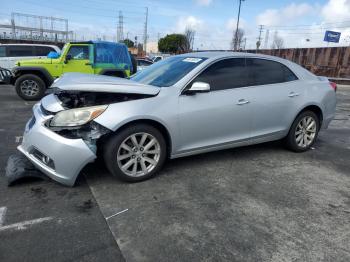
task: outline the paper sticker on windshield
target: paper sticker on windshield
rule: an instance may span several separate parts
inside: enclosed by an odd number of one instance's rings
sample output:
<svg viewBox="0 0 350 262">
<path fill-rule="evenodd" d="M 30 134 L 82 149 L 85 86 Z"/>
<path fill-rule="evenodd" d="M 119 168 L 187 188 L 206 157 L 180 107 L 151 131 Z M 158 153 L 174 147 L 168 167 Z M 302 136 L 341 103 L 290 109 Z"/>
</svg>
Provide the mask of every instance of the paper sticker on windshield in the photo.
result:
<svg viewBox="0 0 350 262">
<path fill-rule="evenodd" d="M 201 61 L 203 59 L 199 58 L 186 58 L 182 61 L 186 62 L 197 63 Z"/>
</svg>

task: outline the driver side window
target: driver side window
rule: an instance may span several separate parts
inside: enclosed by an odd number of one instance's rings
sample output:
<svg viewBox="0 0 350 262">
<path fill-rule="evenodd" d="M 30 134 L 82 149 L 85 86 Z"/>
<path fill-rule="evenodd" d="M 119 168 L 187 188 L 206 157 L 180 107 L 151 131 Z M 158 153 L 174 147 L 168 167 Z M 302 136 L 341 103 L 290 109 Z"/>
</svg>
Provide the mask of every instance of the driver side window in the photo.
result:
<svg viewBox="0 0 350 262">
<path fill-rule="evenodd" d="M 225 59 L 217 62 L 211 65 L 207 68 L 198 76 L 191 82 L 204 82 L 210 84 L 210 90 L 215 91 L 236 88 L 240 87 L 247 86 L 247 73 L 245 63 L 245 58 L 232 58 L 230 59 Z"/>
<path fill-rule="evenodd" d="M 85 60 L 89 59 L 89 47 L 87 46 L 71 46 L 67 54 L 67 56 L 69 55 L 73 58 L 71 59 L 80 60 Z"/>
</svg>

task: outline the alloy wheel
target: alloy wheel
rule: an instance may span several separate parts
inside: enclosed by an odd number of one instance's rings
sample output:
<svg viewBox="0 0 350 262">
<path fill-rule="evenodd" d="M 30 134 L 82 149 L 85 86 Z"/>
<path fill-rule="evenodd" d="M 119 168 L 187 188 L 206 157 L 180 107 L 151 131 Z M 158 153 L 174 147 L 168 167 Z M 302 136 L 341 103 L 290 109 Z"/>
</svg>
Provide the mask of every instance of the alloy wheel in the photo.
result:
<svg viewBox="0 0 350 262">
<path fill-rule="evenodd" d="M 136 133 L 127 137 L 120 145 L 118 149 L 117 156 L 117 162 L 119 167 L 122 171 L 125 174 L 132 177 L 138 177 L 143 176 L 152 171 L 158 164 L 160 158 L 161 150 L 160 143 L 155 137 L 150 134 L 146 133 Z"/>
<path fill-rule="evenodd" d="M 28 96 L 35 96 L 39 92 L 39 88 L 38 83 L 32 80 L 24 80 L 20 85 L 21 92 L 25 95 Z"/>
<path fill-rule="evenodd" d="M 295 135 L 296 144 L 300 147 L 306 148 L 307 147 L 312 144 L 315 138 L 317 130 L 317 126 L 316 121 L 313 117 L 309 116 L 306 116 L 300 120 L 296 128 Z"/>
</svg>

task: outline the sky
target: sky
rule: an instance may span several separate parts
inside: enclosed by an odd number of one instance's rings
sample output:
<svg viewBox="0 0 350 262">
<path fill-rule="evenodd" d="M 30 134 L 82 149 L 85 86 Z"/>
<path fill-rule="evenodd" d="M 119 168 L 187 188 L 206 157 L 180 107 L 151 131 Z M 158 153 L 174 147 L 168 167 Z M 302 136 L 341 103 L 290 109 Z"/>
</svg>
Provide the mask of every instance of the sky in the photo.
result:
<svg viewBox="0 0 350 262">
<path fill-rule="evenodd" d="M 127 0 L 53 0 L 49 1 L 27 0 L 6 1 L 0 0 L 1 7 L 0 12 L 0 24 L 10 23 L 11 13 L 16 12 L 64 18 L 69 19 L 69 30 L 74 30 L 76 38 L 80 40 L 97 39 L 115 40 L 117 29 L 119 10 L 123 16 L 123 26 L 124 38 L 128 37 L 134 41 L 136 36 L 138 42 L 142 42 L 144 29 L 146 7 L 148 7 L 148 48 L 154 48 L 159 38 L 171 33 L 183 33 L 188 26 L 195 30 L 194 49 L 230 49 L 233 32 L 236 26 L 239 0 Z M 269 48 L 276 34 L 284 40 L 284 47 L 296 47 L 343 46 L 350 45 L 350 0 L 244 0 L 242 4 L 240 22 L 240 28 L 244 29 L 246 40 L 246 49 L 254 49 L 259 35 L 259 25 L 263 25 L 261 48 Z M 324 30 L 333 30 L 341 33 L 341 39 L 339 44 L 323 42 Z M 30 24 L 32 21 L 19 21 L 24 24 Z"/>
</svg>

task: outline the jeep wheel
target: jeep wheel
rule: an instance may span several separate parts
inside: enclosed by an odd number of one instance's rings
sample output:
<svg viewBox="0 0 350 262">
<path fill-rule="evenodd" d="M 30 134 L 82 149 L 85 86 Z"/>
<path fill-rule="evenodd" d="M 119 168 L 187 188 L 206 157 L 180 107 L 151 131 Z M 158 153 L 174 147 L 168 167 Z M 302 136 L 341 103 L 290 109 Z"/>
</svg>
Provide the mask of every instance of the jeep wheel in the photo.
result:
<svg viewBox="0 0 350 262">
<path fill-rule="evenodd" d="M 17 93 L 22 99 L 26 100 L 33 101 L 41 99 L 44 95 L 46 88 L 45 82 L 38 76 L 33 74 L 26 74 L 21 76 L 16 80 L 15 84 L 15 88 Z"/>
</svg>

